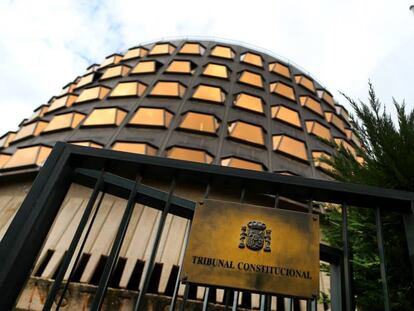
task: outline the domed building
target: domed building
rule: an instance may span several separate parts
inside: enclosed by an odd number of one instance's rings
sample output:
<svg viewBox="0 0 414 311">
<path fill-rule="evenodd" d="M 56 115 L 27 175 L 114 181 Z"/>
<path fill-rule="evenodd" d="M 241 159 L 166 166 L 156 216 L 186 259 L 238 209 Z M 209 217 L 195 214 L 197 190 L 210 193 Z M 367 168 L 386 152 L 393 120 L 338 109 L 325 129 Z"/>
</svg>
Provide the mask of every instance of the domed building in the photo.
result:
<svg viewBox="0 0 414 311">
<path fill-rule="evenodd" d="M 246 46 L 214 41 L 173 40 L 145 44 L 108 56 L 102 63 L 90 66 L 85 73 L 66 85 L 61 92 L 36 109 L 31 117 L 22 121 L 17 131 L 4 134 L 0 139 L 0 237 L 3 236 L 32 183 L 56 142 L 61 141 L 78 145 L 258 171 L 267 171 L 277 174 L 296 175 L 318 179 L 329 179 L 330 167 L 319 158 L 331 156 L 335 145 L 342 145 L 360 160 L 355 151 L 361 144 L 350 126 L 347 111 L 335 102 L 330 92 L 310 76 L 295 66 L 270 54 Z M 87 202 L 88 192 L 84 187 L 74 185 L 70 190 L 33 271 L 33 275 L 21 297 L 18 307 L 24 310 L 40 310 L 49 285 L 61 263 Z M 113 309 L 128 309 L 132 304 L 131 299 L 138 289 L 139 279 L 149 255 L 148 246 L 153 238 L 160 212 L 139 205 L 135 210 L 110 284 Z M 74 309 L 86 306 L 101 274 L 116 232 L 115 225 L 121 219 L 124 200 L 106 195 L 102 206 L 74 273 L 74 283 L 66 306 Z M 185 244 L 184 240 L 189 226 L 188 219 L 169 215 L 161 240 L 149 290 L 157 300 L 172 296 Z M 195 308 L 202 303 L 205 288 L 199 287 L 190 289 L 189 297 Z M 259 295 L 240 298 L 239 306 L 243 308 L 259 308 Z M 216 289 L 212 298 L 218 307 L 225 302 L 225 290 Z M 271 310 L 284 310 L 287 299 L 273 297 Z M 285 203 L 300 208 L 302 203 L 286 199 Z M 192 198 L 191 189 L 182 191 L 182 196 Z M 295 302 L 295 310 L 304 309 L 303 303 Z M 329 290 L 329 285 L 321 282 L 321 290 Z M 184 288 L 181 284 L 178 295 L 183 296 Z"/>
</svg>

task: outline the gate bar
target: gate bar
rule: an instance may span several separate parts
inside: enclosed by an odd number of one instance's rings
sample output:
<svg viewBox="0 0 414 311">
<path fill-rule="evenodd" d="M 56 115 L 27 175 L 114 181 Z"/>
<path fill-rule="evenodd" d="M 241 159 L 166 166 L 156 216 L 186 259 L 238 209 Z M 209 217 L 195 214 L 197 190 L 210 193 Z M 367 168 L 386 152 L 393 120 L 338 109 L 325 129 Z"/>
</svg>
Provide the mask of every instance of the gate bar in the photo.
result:
<svg viewBox="0 0 414 311">
<path fill-rule="evenodd" d="M 152 246 L 151 256 L 146 264 L 145 264 L 147 268 L 145 272 L 145 276 L 142 283 L 142 287 L 139 290 L 139 294 L 136 303 L 134 307 L 134 311 L 138 311 L 143 310 L 145 294 L 146 294 L 150 281 L 153 270 L 161 236 L 162 235 L 166 219 L 168 215 L 171 203 L 171 201 L 175 188 L 176 184 L 177 176 L 174 176 L 172 180 L 166 203 L 161 215 L 158 226 L 154 242 Z"/>
<path fill-rule="evenodd" d="M 389 311 L 391 310 L 389 297 L 388 282 L 387 284 L 386 265 L 385 254 L 383 234 L 381 219 L 381 213 L 379 208 L 377 207 L 375 210 L 376 225 L 377 233 L 377 238 L 378 248 L 380 260 L 380 265 L 382 284 L 383 285 L 384 307 L 385 311 Z"/>
<path fill-rule="evenodd" d="M 347 205 L 342 203 L 342 232 L 343 246 L 344 268 L 344 276 L 345 290 L 346 310 L 351 311 L 353 307 L 351 280 L 352 280 L 350 262 L 350 248 L 349 243 L 348 224 Z"/>
<path fill-rule="evenodd" d="M 90 310 L 100 310 L 106 293 L 110 278 L 120 251 L 128 226 L 130 220 L 136 203 L 137 189 L 142 180 L 142 176 L 139 172 L 135 182 L 134 187 L 131 192 L 123 215 L 114 241 L 102 275 Z"/>
<path fill-rule="evenodd" d="M 57 293 L 61 286 L 65 275 L 74 254 L 76 250 L 78 243 L 81 238 L 88 221 L 92 212 L 98 196 L 103 184 L 103 178 L 104 170 L 102 170 L 99 177 L 96 182 L 95 187 L 88 201 L 87 205 L 80 221 L 71 242 L 69 247 L 65 255 L 62 263 L 45 303 L 43 307 L 43 311 L 51 310 Z M 83 239 L 86 240 L 87 236 Z M 75 266 L 71 269 L 74 270 Z M 78 251 L 81 252 L 82 250 Z"/>
</svg>

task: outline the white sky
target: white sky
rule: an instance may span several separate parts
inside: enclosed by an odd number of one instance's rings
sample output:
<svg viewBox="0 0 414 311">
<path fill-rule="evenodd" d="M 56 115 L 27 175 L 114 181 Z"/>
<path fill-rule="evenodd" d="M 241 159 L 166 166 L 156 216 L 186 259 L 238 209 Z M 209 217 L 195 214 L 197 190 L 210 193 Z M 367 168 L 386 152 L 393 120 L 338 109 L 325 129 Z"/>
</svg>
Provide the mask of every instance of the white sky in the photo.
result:
<svg viewBox="0 0 414 311">
<path fill-rule="evenodd" d="M 345 100 L 336 91 L 341 91 L 356 99 L 367 97 L 367 80 L 371 79 L 380 98 L 392 109 L 392 96 L 401 102 L 404 98 L 409 109 L 414 108 L 414 15 L 408 10 L 414 0 L 317 0 L 229 1 L 217 0 L 197 1 L 167 0 L 163 1 L 113 0 L 102 1 L 90 0 L 81 1 L 69 0 L 0 0 L 0 135 L 9 130 L 16 130 L 21 120 L 31 115 L 33 109 L 46 102 L 54 95 L 59 93 L 64 85 L 85 72 L 87 66 L 93 63 L 99 63 L 109 54 L 122 51 L 139 43 L 164 37 L 202 35 L 238 40 L 270 50 L 289 59 L 304 68 L 329 89 L 340 103 L 345 104 Z"/>
</svg>

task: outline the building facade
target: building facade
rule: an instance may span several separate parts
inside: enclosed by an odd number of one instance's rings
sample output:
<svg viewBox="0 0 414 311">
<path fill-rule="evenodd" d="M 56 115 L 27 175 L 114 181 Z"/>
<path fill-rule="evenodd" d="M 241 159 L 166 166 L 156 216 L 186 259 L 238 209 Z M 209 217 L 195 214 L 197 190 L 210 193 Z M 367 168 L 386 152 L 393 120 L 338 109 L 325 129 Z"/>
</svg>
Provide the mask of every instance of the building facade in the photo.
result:
<svg viewBox="0 0 414 311">
<path fill-rule="evenodd" d="M 335 102 L 330 92 L 300 69 L 273 56 L 244 46 L 212 41 L 177 40 L 152 43 L 134 47 L 123 53 L 110 55 L 100 64 L 91 65 L 85 73 L 66 85 L 60 94 L 52 97 L 48 103 L 38 107 L 30 118 L 23 120 L 17 132 L 8 132 L 0 138 L 0 237 L 4 234 L 36 174 L 58 140 L 79 145 L 224 166 L 320 179 L 329 179 L 330 167 L 319 158 L 331 156 L 336 146 L 342 145 L 360 160 L 355 150 L 361 144 L 351 128 L 346 110 Z M 32 278 L 18 305 L 22 309 L 40 309 L 48 280 L 53 279 L 85 207 L 88 190 L 75 185 L 69 192 L 33 272 Z M 138 288 L 138 279 L 148 257 L 148 246 L 152 240 L 159 213 L 142 205 L 135 209 L 111 286 L 124 292 L 113 295 L 118 308 L 128 307 L 129 291 L 133 294 Z M 81 283 L 72 292 L 74 299 L 67 303 L 88 303 L 88 286 L 96 285 L 115 233 L 114 224 L 120 221 L 124 202 L 118 198 L 109 196 L 104 198 L 102 210 L 77 267 L 75 281 Z M 155 295 L 171 296 L 185 244 L 184 238 L 189 227 L 188 220 L 175 216 L 169 216 L 156 261 L 151 291 Z M 248 301 L 240 299 L 240 306 L 247 308 L 258 308 L 259 296 L 254 294 Z M 201 300 L 205 289 L 199 286 L 191 292 L 190 298 Z M 182 190 L 182 196 L 194 199 L 200 198 L 190 188 Z M 218 304 L 223 303 L 224 290 L 217 290 L 214 298 Z M 286 200 L 285 204 L 300 209 L 302 203 Z M 271 309 L 276 309 L 276 299 Z"/>
</svg>

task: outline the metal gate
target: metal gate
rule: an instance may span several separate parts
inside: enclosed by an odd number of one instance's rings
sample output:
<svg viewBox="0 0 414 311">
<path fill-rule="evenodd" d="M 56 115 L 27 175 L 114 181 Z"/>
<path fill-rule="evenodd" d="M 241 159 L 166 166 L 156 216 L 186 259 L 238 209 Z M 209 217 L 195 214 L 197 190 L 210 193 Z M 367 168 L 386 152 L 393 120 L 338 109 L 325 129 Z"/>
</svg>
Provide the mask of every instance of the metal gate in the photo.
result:
<svg viewBox="0 0 414 311">
<path fill-rule="evenodd" d="M 404 214 L 406 235 L 412 267 L 414 259 L 414 240 L 413 193 L 365 186 L 244 170 L 119 152 L 57 143 L 44 166 L 40 171 L 33 185 L 0 244 L 0 310 L 9 310 L 13 308 L 20 293 L 30 275 L 37 258 L 71 184 L 76 183 L 93 189 L 80 221 L 61 264 L 44 305 L 44 310 L 59 309 L 66 291 L 73 277 L 73 270 L 68 272 L 68 267 L 76 267 L 104 195 L 108 193 L 128 200 L 93 300 L 90 310 L 99 310 L 102 306 L 109 283 L 136 203 L 157 209 L 161 212 L 150 256 L 145 265 L 134 310 L 145 310 L 145 298 L 164 226 L 168 214 L 178 215 L 191 221 L 195 207 L 195 201 L 176 196 L 181 182 L 202 191 L 199 200 L 212 197 L 224 189 L 231 189 L 232 193 L 238 193 L 238 198 L 232 198 L 241 202 L 265 202 L 279 209 L 284 198 L 293 199 L 297 202 L 306 202 L 307 212 L 315 213 L 313 202 L 326 202 L 340 204 L 342 209 L 343 249 L 338 249 L 320 244 L 320 259 L 330 263 L 332 310 L 354 310 L 352 290 L 352 274 L 350 270 L 350 255 L 347 225 L 347 205 L 376 209 L 378 246 L 384 297 L 384 310 L 390 310 L 380 211 L 385 208 Z M 239 291 L 229 288 L 225 290 L 225 308 L 237 309 Z M 269 310 L 271 296 L 260 295 L 260 310 Z M 177 276 L 174 293 L 171 299 L 170 310 L 176 310 L 178 288 L 180 284 Z M 210 288 L 204 293 L 203 310 L 208 310 Z M 187 285 L 179 309 L 184 310 L 189 290 Z M 316 310 L 316 301 L 308 300 L 307 310 Z M 160 187 L 150 186 L 145 180 L 157 180 Z M 65 274 L 70 276 L 64 281 Z"/>
</svg>

